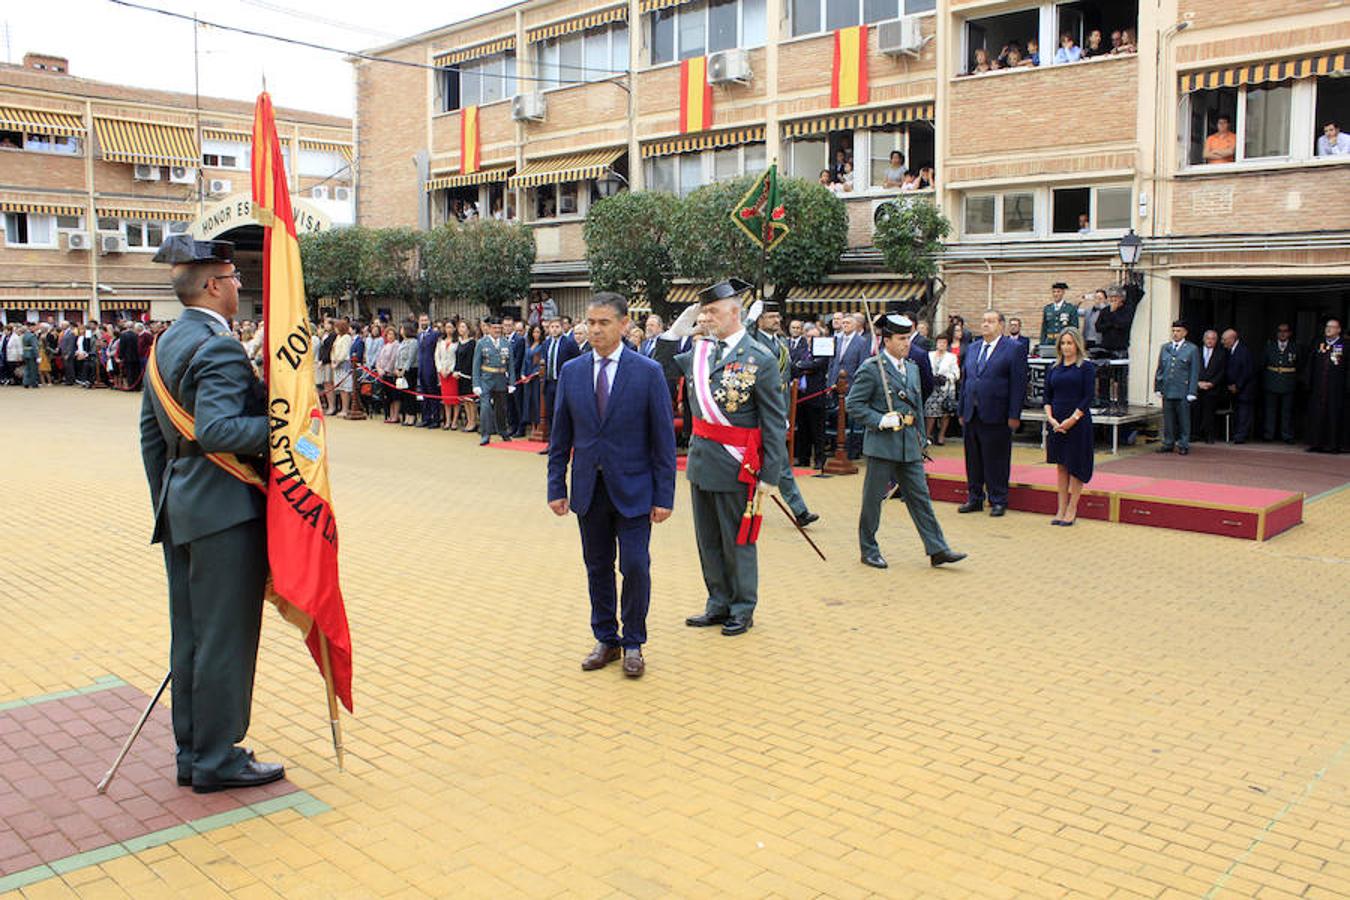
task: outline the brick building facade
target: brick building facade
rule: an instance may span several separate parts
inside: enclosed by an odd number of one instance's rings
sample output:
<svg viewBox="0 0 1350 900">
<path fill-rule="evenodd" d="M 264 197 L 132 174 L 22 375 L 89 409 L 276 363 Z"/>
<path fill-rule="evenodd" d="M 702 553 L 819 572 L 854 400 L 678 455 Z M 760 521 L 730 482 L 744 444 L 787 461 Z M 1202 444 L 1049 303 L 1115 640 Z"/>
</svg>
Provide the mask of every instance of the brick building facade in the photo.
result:
<svg viewBox="0 0 1350 900">
<path fill-rule="evenodd" d="M 238 239 L 244 280 L 240 314 L 257 316 L 261 288 L 258 255 L 261 231 L 253 222 L 249 203 L 252 103 L 187 95 L 108 84 L 75 77 L 65 59 L 29 54 L 22 66 L 0 65 L 0 214 L 5 230 L 0 249 L 0 313 L 7 321 L 134 317 L 173 318 L 181 308 L 171 293 L 165 271 L 149 261 L 165 234 L 182 231 Z M 351 122 L 343 118 L 279 109 L 278 129 L 289 156 L 298 218 L 314 229 L 353 221 Z"/>
</svg>

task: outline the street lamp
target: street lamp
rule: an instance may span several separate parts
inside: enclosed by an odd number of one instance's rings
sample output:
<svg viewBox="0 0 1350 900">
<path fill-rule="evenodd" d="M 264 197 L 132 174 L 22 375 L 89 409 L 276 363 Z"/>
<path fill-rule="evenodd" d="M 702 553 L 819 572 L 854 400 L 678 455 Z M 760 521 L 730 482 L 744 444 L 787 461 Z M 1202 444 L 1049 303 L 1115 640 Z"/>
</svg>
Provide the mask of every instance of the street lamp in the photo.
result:
<svg viewBox="0 0 1350 900">
<path fill-rule="evenodd" d="M 1139 261 L 1142 255 L 1143 243 L 1139 236 L 1131 228 L 1126 235 L 1121 238 L 1118 245 L 1118 251 L 1122 264 L 1128 269 L 1132 269 Z"/>
</svg>

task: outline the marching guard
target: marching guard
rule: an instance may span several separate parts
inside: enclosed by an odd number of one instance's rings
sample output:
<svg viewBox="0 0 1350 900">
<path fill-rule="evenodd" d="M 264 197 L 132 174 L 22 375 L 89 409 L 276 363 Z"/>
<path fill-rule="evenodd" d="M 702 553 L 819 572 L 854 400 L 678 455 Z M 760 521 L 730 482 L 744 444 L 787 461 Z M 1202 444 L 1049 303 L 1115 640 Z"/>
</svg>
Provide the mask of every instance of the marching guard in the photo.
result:
<svg viewBox="0 0 1350 900">
<path fill-rule="evenodd" d="M 950 550 L 935 515 L 923 467 L 926 438 L 923 431 L 923 405 L 918 367 L 907 358 L 914 323 L 904 315 L 884 314 L 873 323 L 882 340 L 877 354 L 859 365 L 846 398 L 847 414 L 865 427 L 863 453 L 867 460 L 859 524 L 861 562 L 875 568 L 888 568 L 876 540 L 882 505 L 894 483 L 901 494 L 933 567 L 958 562 L 967 556 Z"/>
<path fill-rule="evenodd" d="M 687 309 L 661 338 L 678 340 L 692 335 L 695 319 L 705 318 L 710 338 L 695 342 L 691 350 L 674 358 L 685 377 L 694 419 L 687 464 L 694 529 L 707 596 L 705 611 L 685 619 L 689 627 L 721 626 L 722 635 L 743 635 L 752 625 L 758 597 L 757 539 L 760 522 L 759 504 L 762 486 L 778 485 L 786 465 L 786 405 L 779 378 L 778 361 L 765 347 L 749 336 L 742 323 L 743 300 L 753 286 L 733 277 L 701 291 L 698 304 Z"/>
<path fill-rule="evenodd" d="M 177 745 L 177 782 L 199 793 L 266 784 L 284 777 L 282 765 L 258 762 L 249 750 L 236 746 L 248 730 L 267 572 L 264 482 L 259 474 L 268 450 L 269 420 L 265 413 L 265 389 L 228 322 L 238 311 L 239 273 L 233 263 L 233 244 L 226 241 L 197 241 L 188 235 L 173 235 L 165 240 L 153 261 L 171 264 L 175 292 L 186 311 L 152 346 L 140 419 L 141 448 L 154 512 L 153 541 L 163 545 L 169 588 L 171 636 L 172 721 Z"/>
</svg>

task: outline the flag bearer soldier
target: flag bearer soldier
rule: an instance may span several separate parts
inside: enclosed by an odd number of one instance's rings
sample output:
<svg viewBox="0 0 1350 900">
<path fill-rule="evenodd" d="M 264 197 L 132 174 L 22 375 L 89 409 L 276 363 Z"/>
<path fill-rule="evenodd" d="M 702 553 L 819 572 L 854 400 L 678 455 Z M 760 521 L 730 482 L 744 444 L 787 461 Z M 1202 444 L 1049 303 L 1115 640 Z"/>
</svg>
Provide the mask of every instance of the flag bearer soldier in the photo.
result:
<svg viewBox="0 0 1350 900">
<path fill-rule="evenodd" d="M 504 441 L 511 441 L 507 405 L 508 395 L 515 392 L 514 380 L 516 376 L 513 362 L 511 341 L 503 336 L 502 319 L 489 316 L 485 321 L 490 332 L 478 341 L 475 349 L 472 374 L 473 393 L 479 398 L 480 412 L 481 445 L 488 445 L 492 431 L 497 430 Z"/>
<path fill-rule="evenodd" d="M 230 320 L 238 311 L 239 274 L 232 261 L 233 244 L 225 241 L 196 241 L 186 234 L 166 238 L 154 260 L 171 264 L 174 291 L 186 310 L 153 346 L 140 419 L 141 447 L 155 518 L 152 541 L 162 543 L 168 576 L 171 624 L 172 719 L 177 749 L 177 782 L 200 793 L 266 784 L 283 778 L 283 766 L 256 761 L 250 751 L 237 746 L 248 730 L 267 567 L 264 484 L 258 474 L 268 449 L 268 419 L 265 413 L 265 392 L 241 344 L 231 335 Z"/>
<path fill-rule="evenodd" d="M 747 333 L 765 347 L 777 360 L 781 391 L 784 396 L 784 408 L 789 409 L 791 379 L 788 374 L 790 363 L 790 353 L 788 341 L 781 331 L 781 316 L 776 302 L 760 300 L 753 303 L 746 321 Z M 804 527 L 819 519 L 819 515 L 810 511 L 795 480 L 791 465 L 784 465 L 782 477 L 777 486 L 782 497 L 799 525 Z"/>
<path fill-rule="evenodd" d="M 862 563 L 875 568 L 888 568 L 875 539 L 883 504 L 894 483 L 902 496 L 933 567 L 960 561 L 967 555 L 950 550 L 934 512 L 923 466 L 926 441 L 923 424 L 923 402 L 918 367 L 908 356 L 913 324 L 907 316 L 892 313 L 879 316 L 873 324 L 882 340 L 878 353 L 860 365 L 848 392 L 846 406 L 848 414 L 865 427 L 863 454 L 867 459 L 859 524 L 859 535 Z"/>
<path fill-rule="evenodd" d="M 690 627 L 722 626 L 722 635 L 741 635 L 751 627 L 757 602 L 758 577 L 756 541 L 759 527 L 758 496 L 762 486 L 777 486 L 787 465 L 785 398 L 780 386 L 778 360 L 764 346 L 749 337 L 742 323 L 742 302 L 753 286 L 736 278 L 716 283 L 699 294 L 699 305 L 688 307 L 662 339 L 678 340 L 692 335 L 694 322 L 701 316 L 707 320 L 709 339 L 695 342 L 691 350 L 675 358 L 688 384 L 694 423 L 687 466 L 696 541 L 708 596 L 704 612 L 685 619 Z"/>
</svg>

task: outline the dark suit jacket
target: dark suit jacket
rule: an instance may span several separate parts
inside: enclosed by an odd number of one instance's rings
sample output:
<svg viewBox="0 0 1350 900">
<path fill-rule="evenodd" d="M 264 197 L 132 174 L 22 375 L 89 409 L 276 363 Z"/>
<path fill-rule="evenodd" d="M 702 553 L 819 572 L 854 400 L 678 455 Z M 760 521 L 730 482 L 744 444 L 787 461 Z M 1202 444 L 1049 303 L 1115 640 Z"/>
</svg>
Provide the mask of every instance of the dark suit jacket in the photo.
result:
<svg viewBox="0 0 1350 900">
<path fill-rule="evenodd" d="M 1227 351 L 1221 346 L 1216 346 L 1212 351 L 1208 367 L 1204 363 L 1204 347 L 1199 347 L 1200 361 L 1200 373 L 1197 380 L 1211 382 L 1214 390 L 1221 388 L 1226 382 L 1226 369 L 1228 357 Z"/>
<path fill-rule="evenodd" d="M 597 473 L 603 471 L 606 490 L 618 513 L 628 518 L 648 515 L 653 507 L 673 509 L 676 459 L 674 429 L 668 390 L 660 365 L 625 346 L 619 358 L 603 421 L 597 415 L 592 355 L 581 356 L 564 366 L 560 375 L 548 456 L 548 501 L 567 497 L 566 472 L 569 456 L 572 463 L 571 509 L 582 516 L 590 509 Z"/>
<path fill-rule="evenodd" d="M 1225 370 L 1225 376 L 1228 383 L 1237 387 L 1237 396 L 1243 399 L 1252 399 L 1256 392 L 1256 371 L 1252 353 L 1245 343 L 1239 340 L 1229 352 Z"/>
<path fill-rule="evenodd" d="M 565 364 L 579 355 L 580 351 L 576 342 L 571 336 L 565 334 L 555 338 L 546 338 L 543 347 L 543 364 L 547 367 L 549 364 L 550 354 L 553 354 L 554 377 L 549 379 L 546 367 L 545 371 L 546 380 L 556 380 Z M 555 343 L 557 347 L 556 351 L 552 350 Z"/>
<path fill-rule="evenodd" d="M 260 462 L 268 447 L 268 420 L 265 414 L 265 388 L 257 378 L 241 344 L 218 322 L 206 314 L 190 308 L 159 338 L 155 359 L 165 383 L 180 405 L 195 418 L 196 443 L 201 452 L 231 452 Z M 166 523 L 174 544 L 181 545 L 264 515 L 264 493 L 230 476 L 203 455 L 181 455 L 193 446 L 182 441 L 147 384 L 143 397 L 140 424 L 141 448 L 155 516 L 153 542 L 161 541 Z"/>
<path fill-rule="evenodd" d="M 832 360 L 828 373 L 828 382 L 832 385 L 837 383 L 840 372 L 846 372 L 851 381 L 858 367 L 870 354 L 871 341 L 868 335 L 860 332 L 855 332 L 847 348 L 841 353 L 837 351 L 835 356 Z M 836 349 L 842 341 L 842 332 L 836 341 Z"/>
<path fill-rule="evenodd" d="M 805 378 L 805 387 L 799 389 L 799 398 L 815 394 L 825 389 L 827 385 L 827 374 L 831 358 L 817 357 L 813 354 L 810 341 L 803 339 L 790 352 L 789 360 L 790 366 L 790 377 L 795 378 Z M 826 397 L 822 395 L 809 400 L 804 401 L 804 405 L 821 406 L 826 403 Z"/>
<path fill-rule="evenodd" d="M 1027 386 L 1027 358 L 1021 345 L 1005 337 L 1000 339 L 982 369 L 978 360 L 983 350 L 984 340 L 975 340 L 963 348 L 961 356 L 962 370 L 959 415 L 963 423 L 972 420 L 990 424 L 1020 419 Z"/>
<path fill-rule="evenodd" d="M 914 362 L 918 370 L 921 388 L 921 394 L 924 401 L 932 394 L 934 384 L 931 363 L 927 351 L 912 340 L 908 354 L 908 359 Z"/>
<path fill-rule="evenodd" d="M 116 355 L 119 362 L 125 363 L 139 361 L 140 356 L 138 335 L 129 328 L 118 337 Z"/>
</svg>

